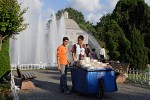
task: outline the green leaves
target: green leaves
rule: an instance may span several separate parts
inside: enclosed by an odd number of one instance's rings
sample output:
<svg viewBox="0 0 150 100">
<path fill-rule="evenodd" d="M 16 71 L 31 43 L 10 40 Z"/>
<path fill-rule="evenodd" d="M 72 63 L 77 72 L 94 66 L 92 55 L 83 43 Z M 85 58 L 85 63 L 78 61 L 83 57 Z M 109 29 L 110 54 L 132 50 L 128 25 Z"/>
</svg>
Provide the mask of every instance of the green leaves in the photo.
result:
<svg viewBox="0 0 150 100">
<path fill-rule="evenodd" d="M 15 34 L 19 32 L 20 32 L 26 28 L 28 24 L 26 23 L 24 23 L 24 21 L 23 14 L 26 13 L 27 9 L 27 8 L 23 10 L 21 10 L 20 5 L 17 0 L 0 0 L 0 33 L 3 37 L 8 36 L 12 36 L 10 35 Z"/>
<path fill-rule="evenodd" d="M 3 44 L 2 49 L 0 51 L 0 77 L 6 73 L 6 72 L 10 70 L 10 65 L 9 52 L 9 40 L 5 40 Z"/>
<path fill-rule="evenodd" d="M 145 2 L 144 0 L 120 0 L 117 4 L 115 10 L 113 11 L 112 18 L 116 20 L 116 21 L 123 30 L 123 32 L 127 38 L 130 42 L 131 43 L 131 47 L 130 48 L 127 46 L 129 48 L 127 54 L 125 54 L 126 58 L 125 56 L 126 61 L 128 61 L 130 62 L 132 67 L 141 68 L 145 68 L 142 66 L 145 66 L 148 60 L 147 57 L 147 50 L 145 48 L 143 36 L 147 36 L 143 34 L 149 34 L 150 36 L 150 23 L 147 23 L 147 19 L 150 18 L 150 11 L 148 6 Z M 147 40 L 145 40 L 145 43 L 147 43 Z M 150 47 L 146 46 L 149 48 L 150 50 Z"/>
<path fill-rule="evenodd" d="M 109 20 L 106 25 L 105 28 L 105 32 L 103 33 L 104 37 L 104 40 L 106 44 L 106 47 L 109 51 L 109 55 L 111 59 L 115 60 L 119 59 L 120 55 L 121 55 L 118 49 L 120 39 L 121 40 L 123 40 L 119 38 L 122 38 L 121 33 L 120 35 L 121 29 L 114 20 Z"/>
<path fill-rule="evenodd" d="M 96 28 L 97 31 L 99 36 L 100 36 L 99 40 L 104 41 L 106 45 L 106 47 L 109 51 L 109 53 L 110 59 L 121 60 L 119 61 L 124 61 L 131 64 L 131 66 L 140 69 L 145 68 L 146 63 L 148 63 L 148 59 L 147 55 L 149 54 L 150 57 L 150 49 L 149 40 L 150 39 L 146 37 L 150 37 L 150 20 L 149 22 L 150 16 L 150 7 L 146 4 L 144 0 L 119 0 L 112 14 L 109 14 L 101 18 L 99 23 L 97 23 Z M 145 45 L 148 47 L 146 50 Z M 149 53 L 147 53 L 147 49 L 149 52 Z M 144 40 L 145 38 L 145 42 Z"/>
<path fill-rule="evenodd" d="M 147 67 L 145 66 L 148 62 L 147 50 L 146 49 L 144 46 L 144 41 L 143 37 L 142 37 L 140 32 L 139 32 L 134 26 L 132 31 L 131 29 L 131 40 L 130 38 L 131 44 L 131 49 L 129 51 L 129 55 L 130 59 L 129 60 L 131 63 L 132 67 L 135 67 L 139 69 L 143 69 Z"/>
<path fill-rule="evenodd" d="M 84 24 L 85 22 L 84 16 L 83 16 L 82 12 L 80 12 L 74 9 L 69 7 L 70 8 L 66 8 L 57 12 L 57 15 L 56 13 L 58 20 L 61 16 L 63 12 L 64 13 L 66 10 L 69 14 L 68 18 L 69 16 L 69 18 L 74 20 L 79 24 Z"/>
</svg>

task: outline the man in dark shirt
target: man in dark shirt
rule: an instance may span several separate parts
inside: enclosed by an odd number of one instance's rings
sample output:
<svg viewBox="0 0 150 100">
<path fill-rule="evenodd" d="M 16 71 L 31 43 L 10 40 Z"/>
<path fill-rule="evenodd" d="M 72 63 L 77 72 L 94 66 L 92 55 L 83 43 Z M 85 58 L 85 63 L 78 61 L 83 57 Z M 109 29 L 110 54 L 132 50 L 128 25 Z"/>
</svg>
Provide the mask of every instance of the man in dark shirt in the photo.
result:
<svg viewBox="0 0 150 100">
<path fill-rule="evenodd" d="M 89 44 L 86 44 L 85 52 L 87 57 L 90 57 L 90 53 Z"/>
</svg>

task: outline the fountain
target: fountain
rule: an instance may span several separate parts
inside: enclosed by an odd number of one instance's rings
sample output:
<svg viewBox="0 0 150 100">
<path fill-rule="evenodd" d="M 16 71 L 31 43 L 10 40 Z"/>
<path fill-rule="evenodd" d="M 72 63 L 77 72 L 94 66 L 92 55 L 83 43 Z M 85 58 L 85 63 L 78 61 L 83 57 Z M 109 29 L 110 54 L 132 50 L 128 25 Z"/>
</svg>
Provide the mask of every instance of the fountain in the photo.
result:
<svg viewBox="0 0 150 100">
<path fill-rule="evenodd" d="M 37 69 L 55 66 L 57 65 L 57 61 L 56 56 L 57 47 L 62 44 L 62 40 L 64 36 L 65 36 L 69 37 L 70 41 L 68 47 L 70 52 L 70 50 L 73 44 L 71 41 L 72 36 L 75 38 L 72 40 L 76 41 L 78 33 L 77 31 L 77 34 L 72 34 L 71 31 L 69 31 L 67 32 L 66 22 L 71 21 L 73 21 L 72 25 L 73 24 L 75 24 L 75 21 L 72 20 L 67 17 L 68 18 L 64 18 L 65 15 L 63 13 L 59 20 L 56 19 L 56 16 L 54 12 L 53 12 L 48 20 L 49 21 L 43 22 L 43 17 L 41 13 L 41 7 L 38 7 L 36 3 L 38 2 L 34 1 L 31 1 L 35 3 L 36 4 L 31 6 L 29 0 L 25 1 L 26 5 L 29 5 L 29 9 L 27 13 L 24 16 L 29 25 L 26 30 L 25 30 L 18 35 L 14 35 L 15 40 L 11 38 L 10 41 L 10 61 L 12 68 L 14 68 L 15 69 L 18 64 L 20 68 L 25 69 L 32 69 L 36 68 Z M 83 30 L 80 33 L 88 37 L 88 41 L 85 42 L 90 44 L 90 46 L 94 46 L 98 51 L 99 52 L 100 47 L 98 43 L 93 36 L 87 33 Z M 70 62 L 72 59 L 71 54 L 69 51 L 69 58 Z M 74 29 L 73 32 L 74 32 L 79 29 Z M 36 8 L 37 12 L 35 13 L 34 11 Z M 78 27 L 77 23 L 76 26 Z M 70 29 L 74 27 L 69 28 Z M 34 13 L 35 15 L 32 14 Z M 70 35 L 71 37 L 68 36 Z"/>
<path fill-rule="evenodd" d="M 57 62 L 56 57 L 56 50 L 57 46 L 56 48 L 57 37 L 58 29 L 57 31 L 57 26 L 56 17 L 54 13 L 55 12 L 53 12 L 51 20 L 50 19 L 48 23 L 49 27 L 48 25 L 48 31 L 47 35 L 48 39 L 47 48 L 48 46 L 47 50 L 48 58 L 49 62 L 52 66 L 57 63 L 56 60 Z"/>
<path fill-rule="evenodd" d="M 15 39 L 10 38 L 10 60 L 12 67 L 15 67 L 14 70 L 18 64 L 21 67 L 19 68 L 27 69 L 28 67 L 32 67 L 31 68 L 39 66 L 39 68 L 41 68 L 40 66 L 44 66 L 45 69 L 45 66 L 56 66 L 57 64 L 56 54 L 57 48 L 61 43 L 62 45 L 62 38 L 67 35 L 65 35 L 66 31 L 65 27 L 65 23 L 63 15 L 62 16 L 57 22 L 56 17 L 56 16 L 54 12 L 53 12 L 47 24 L 47 30 L 46 27 L 42 26 L 43 25 L 42 20 L 41 22 L 42 17 L 40 14 L 37 18 L 37 20 L 38 20 L 36 25 L 32 26 L 33 22 L 32 24 L 31 22 L 27 29 L 20 34 L 14 36 Z"/>
<path fill-rule="evenodd" d="M 62 44 L 62 40 L 65 35 L 66 37 L 66 31 L 64 18 L 63 13 L 60 19 L 58 20 L 56 20 L 56 14 L 55 16 L 54 11 L 53 13 L 50 20 L 49 19 L 47 26 L 48 24 L 47 28 L 48 32 L 47 30 L 48 44 L 47 43 L 48 48 L 47 50 L 48 58 L 49 61 L 47 62 L 50 63 L 51 66 L 56 66 L 57 64 L 57 60 L 56 55 L 57 47 Z"/>
</svg>

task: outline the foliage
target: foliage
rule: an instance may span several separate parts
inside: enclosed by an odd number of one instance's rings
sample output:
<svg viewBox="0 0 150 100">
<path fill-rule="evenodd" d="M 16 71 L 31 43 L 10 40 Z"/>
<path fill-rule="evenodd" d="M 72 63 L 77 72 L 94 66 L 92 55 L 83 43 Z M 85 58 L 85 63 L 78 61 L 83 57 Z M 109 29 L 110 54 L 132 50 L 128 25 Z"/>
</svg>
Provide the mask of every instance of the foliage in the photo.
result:
<svg viewBox="0 0 150 100">
<path fill-rule="evenodd" d="M 26 13 L 27 9 L 21 10 L 21 9 L 20 5 L 22 5 L 18 3 L 18 0 L 0 0 L 0 47 L 2 44 L 2 40 L 7 39 L 14 34 L 18 34 L 18 32 L 20 32 L 26 28 L 28 24 L 26 23 L 24 23 L 24 21 L 23 14 Z M 2 39 L 1 37 L 2 35 Z"/>
<path fill-rule="evenodd" d="M 123 33 L 123 29 L 122 31 L 121 27 L 119 27 L 116 21 L 111 19 L 108 20 L 104 19 L 108 17 L 104 16 L 102 19 L 102 23 L 97 23 L 101 26 L 97 28 L 98 32 L 101 32 L 99 33 L 101 38 L 100 39 L 106 43 L 106 47 L 109 51 L 109 53 L 108 53 L 111 59 L 116 60 L 122 60 L 126 57 L 125 52 L 129 49 L 130 45 L 130 43 Z"/>
<path fill-rule="evenodd" d="M 10 70 L 10 65 L 9 52 L 9 41 L 7 40 L 5 40 L 3 44 L 2 49 L 0 52 L 0 77 L 6 73 L 6 72 Z"/>
<path fill-rule="evenodd" d="M 62 10 L 59 10 L 56 15 L 58 19 L 59 18 L 60 18 L 63 12 L 64 13 L 66 10 L 69 14 L 68 18 L 69 16 L 69 18 L 74 20 L 79 24 L 84 24 L 85 23 L 84 14 L 83 16 L 82 12 L 80 12 L 72 8 L 66 8 Z"/>
<path fill-rule="evenodd" d="M 0 0 L 0 32 L 2 36 L 4 36 L 8 34 L 10 35 L 15 34 L 25 29 L 27 25 L 28 24 L 24 23 L 24 21 L 23 14 L 28 10 L 26 9 L 25 9 L 21 11 L 21 9 L 20 5 L 17 0 Z"/>
<path fill-rule="evenodd" d="M 144 40 L 145 46 L 146 46 L 148 51 L 149 51 L 148 56 L 149 54 L 149 59 L 150 57 L 150 44 L 149 46 L 150 41 L 149 37 L 150 37 L 150 8 L 145 2 L 144 0 L 119 0 L 119 1 L 116 6 L 116 7 L 113 12 L 112 14 L 112 18 L 117 21 L 117 22 L 119 25 L 123 30 L 125 35 L 129 40 L 130 36 L 130 33 L 132 32 L 130 32 L 133 27 L 134 25 L 138 31 L 139 30 L 142 35 L 144 36 Z M 150 58 L 149 60 L 150 62 Z"/>
<path fill-rule="evenodd" d="M 144 44 L 144 38 L 142 37 L 140 32 L 134 27 L 133 28 L 131 31 L 130 41 L 131 43 L 131 48 L 128 53 L 128 57 L 129 57 L 128 59 L 132 67 L 135 67 L 136 65 L 136 68 L 141 69 L 145 69 L 146 67 L 147 62 L 148 64 L 148 59 L 146 47 L 145 49 Z"/>
<path fill-rule="evenodd" d="M 110 19 L 111 15 L 112 14 L 108 14 L 106 15 L 105 15 L 100 18 L 100 22 L 97 23 L 94 27 L 94 28 L 96 32 L 94 33 L 95 39 L 96 37 L 99 42 L 100 40 L 100 43 L 106 42 L 104 40 L 104 35 L 107 30 L 105 26 L 107 26 L 107 24 L 111 18 Z M 104 44 L 103 46 L 105 46 Z M 101 44 L 101 46 L 102 46 L 102 45 Z"/>
<path fill-rule="evenodd" d="M 149 46 L 150 41 L 149 36 L 150 38 L 150 7 L 146 4 L 144 0 L 119 0 L 112 14 L 108 14 L 104 16 L 100 19 L 100 21 L 94 28 L 96 29 L 98 38 L 100 41 L 104 41 L 106 44 L 106 46 L 109 51 L 110 58 L 113 59 L 123 61 L 132 64 L 130 65 L 140 69 L 148 63 L 147 60 L 148 62 L 147 56 L 149 53 L 149 59 L 150 57 L 150 44 Z M 149 52 L 147 55 L 147 51 L 149 51 Z"/>
</svg>

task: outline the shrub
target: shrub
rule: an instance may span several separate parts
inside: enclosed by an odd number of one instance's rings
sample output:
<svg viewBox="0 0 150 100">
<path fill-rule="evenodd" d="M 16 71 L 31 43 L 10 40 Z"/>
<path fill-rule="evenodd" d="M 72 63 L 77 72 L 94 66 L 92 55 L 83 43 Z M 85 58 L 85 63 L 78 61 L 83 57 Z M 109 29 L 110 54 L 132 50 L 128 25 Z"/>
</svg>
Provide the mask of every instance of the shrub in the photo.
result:
<svg viewBox="0 0 150 100">
<path fill-rule="evenodd" d="M 9 52 L 9 40 L 5 40 L 2 46 L 2 49 L 0 51 L 0 77 L 4 75 L 6 72 L 10 70 L 10 65 Z"/>
</svg>

